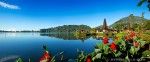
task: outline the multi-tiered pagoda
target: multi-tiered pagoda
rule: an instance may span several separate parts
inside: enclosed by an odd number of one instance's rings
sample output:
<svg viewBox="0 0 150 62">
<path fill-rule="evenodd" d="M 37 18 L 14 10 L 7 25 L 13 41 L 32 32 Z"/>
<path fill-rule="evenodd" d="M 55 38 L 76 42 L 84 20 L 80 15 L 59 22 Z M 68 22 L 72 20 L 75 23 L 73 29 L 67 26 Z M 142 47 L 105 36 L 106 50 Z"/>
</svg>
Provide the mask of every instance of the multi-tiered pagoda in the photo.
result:
<svg viewBox="0 0 150 62">
<path fill-rule="evenodd" d="M 103 25 L 103 29 L 102 27 L 103 32 L 108 32 L 109 30 L 107 26 L 106 19 L 104 19 Z"/>
</svg>

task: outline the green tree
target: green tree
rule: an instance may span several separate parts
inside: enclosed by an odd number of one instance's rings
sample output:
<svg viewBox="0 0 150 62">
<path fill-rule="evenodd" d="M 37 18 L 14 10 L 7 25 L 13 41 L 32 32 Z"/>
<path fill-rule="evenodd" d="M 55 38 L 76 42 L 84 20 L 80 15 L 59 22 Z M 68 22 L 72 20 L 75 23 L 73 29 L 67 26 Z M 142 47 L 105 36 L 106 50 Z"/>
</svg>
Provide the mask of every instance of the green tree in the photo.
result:
<svg viewBox="0 0 150 62">
<path fill-rule="evenodd" d="M 143 25 L 144 28 L 146 29 L 150 29 L 150 20 L 148 21 L 146 21 Z"/>
<path fill-rule="evenodd" d="M 59 26 L 52 28 L 44 29 L 40 29 L 40 32 L 55 32 L 59 33 L 64 32 L 62 33 L 72 32 L 76 32 L 78 30 L 79 31 L 83 29 L 85 32 L 88 31 L 92 30 L 91 29 L 89 26 L 85 25 L 62 25 L 64 26 Z"/>
<path fill-rule="evenodd" d="M 141 26 L 143 26 L 144 20 L 144 16 L 145 12 L 142 12 L 141 19 Z M 144 27 L 142 27 L 140 28 L 138 28 L 142 30 L 142 33 L 143 31 L 143 29 L 141 29 Z"/>
<path fill-rule="evenodd" d="M 132 28 L 136 31 L 139 31 L 139 24 L 135 23 L 136 24 L 132 24 Z"/>
<path fill-rule="evenodd" d="M 97 29 L 96 28 L 92 28 L 92 32 L 94 32 L 95 33 Z"/>
<path fill-rule="evenodd" d="M 140 0 L 137 5 L 137 6 L 141 6 L 143 3 L 147 2 L 149 4 L 147 6 L 150 12 L 150 0 Z"/>
<path fill-rule="evenodd" d="M 120 31 L 123 27 L 125 25 L 121 24 L 117 24 L 115 27 L 115 29 L 119 30 Z"/>
</svg>

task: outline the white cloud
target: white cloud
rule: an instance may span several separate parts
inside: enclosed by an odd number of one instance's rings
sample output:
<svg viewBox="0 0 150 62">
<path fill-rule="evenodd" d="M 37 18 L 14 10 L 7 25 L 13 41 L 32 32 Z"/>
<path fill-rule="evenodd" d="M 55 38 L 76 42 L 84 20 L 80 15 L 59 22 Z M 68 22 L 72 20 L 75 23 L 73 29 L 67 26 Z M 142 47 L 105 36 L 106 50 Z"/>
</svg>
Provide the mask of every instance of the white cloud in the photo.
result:
<svg viewBox="0 0 150 62">
<path fill-rule="evenodd" d="M 20 9 L 20 7 L 15 5 L 8 4 L 0 1 L 0 6 L 5 7 L 3 8 L 15 9 Z"/>
</svg>

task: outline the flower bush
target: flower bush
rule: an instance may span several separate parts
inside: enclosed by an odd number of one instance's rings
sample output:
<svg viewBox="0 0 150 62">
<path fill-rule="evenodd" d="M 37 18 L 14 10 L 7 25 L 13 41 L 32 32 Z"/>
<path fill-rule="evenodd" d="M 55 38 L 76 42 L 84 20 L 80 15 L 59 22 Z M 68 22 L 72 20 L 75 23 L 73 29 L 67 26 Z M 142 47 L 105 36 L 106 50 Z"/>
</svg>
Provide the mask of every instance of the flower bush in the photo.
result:
<svg viewBox="0 0 150 62">
<path fill-rule="evenodd" d="M 146 41 L 146 44 L 150 44 L 150 35 L 145 34 L 141 34 L 143 35 L 140 35 L 140 38 Z"/>
<path fill-rule="evenodd" d="M 143 40 L 139 38 L 138 38 L 134 32 L 132 32 L 124 36 L 115 36 L 115 38 L 114 42 L 110 43 L 109 45 L 108 41 L 107 43 L 108 39 L 107 37 L 104 38 L 102 43 L 98 44 L 97 42 L 95 46 L 95 51 L 91 53 L 84 56 L 83 55 L 84 59 L 79 59 L 79 61 L 77 62 L 86 62 L 85 58 L 86 59 L 90 60 L 89 59 L 88 57 L 90 56 L 92 61 L 91 62 L 105 61 L 103 62 L 111 61 L 122 61 L 120 62 L 125 61 L 125 62 L 136 61 L 149 61 L 150 59 L 150 51 L 145 49 L 144 47 L 146 43 L 147 42 Z"/>
</svg>

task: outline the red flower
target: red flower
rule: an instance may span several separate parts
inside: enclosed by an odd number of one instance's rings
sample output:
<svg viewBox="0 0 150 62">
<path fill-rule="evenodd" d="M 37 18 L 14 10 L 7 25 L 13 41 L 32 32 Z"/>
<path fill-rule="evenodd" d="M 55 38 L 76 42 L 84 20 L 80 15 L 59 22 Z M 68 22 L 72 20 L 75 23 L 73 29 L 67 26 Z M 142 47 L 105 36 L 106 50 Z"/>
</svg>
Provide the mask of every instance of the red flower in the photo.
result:
<svg viewBox="0 0 150 62">
<path fill-rule="evenodd" d="M 50 58 L 50 56 L 49 52 L 45 52 L 44 55 L 44 57 L 49 58 Z"/>
<path fill-rule="evenodd" d="M 43 57 L 41 59 L 40 57 L 40 62 L 43 62 L 47 60 L 45 59 L 47 58 Z"/>
<path fill-rule="evenodd" d="M 103 39 L 103 43 L 106 44 L 107 44 L 109 39 L 106 37 Z"/>
<path fill-rule="evenodd" d="M 137 41 L 134 41 L 133 43 L 133 47 L 134 46 L 137 48 L 139 44 Z"/>
<path fill-rule="evenodd" d="M 91 57 L 89 57 L 91 56 L 87 57 L 87 61 L 85 62 L 91 62 Z"/>
<path fill-rule="evenodd" d="M 42 61 L 46 62 L 44 61 L 49 62 L 50 60 L 50 54 L 47 50 L 45 53 L 44 51 L 44 55 L 41 59 L 40 57 L 40 62 L 44 62 Z"/>
<path fill-rule="evenodd" d="M 126 37 L 126 41 L 129 41 L 131 39 L 128 37 Z"/>
<path fill-rule="evenodd" d="M 130 36 L 131 38 L 135 36 L 135 33 L 133 32 L 129 34 L 131 35 Z"/>
<path fill-rule="evenodd" d="M 119 37 L 115 36 L 115 39 L 118 40 L 118 38 Z"/>
<path fill-rule="evenodd" d="M 45 60 L 45 58 L 43 57 L 39 59 L 41 60 L 39 61 Z"/>
<path fill-rule="evenodd" d="M 116 50 L 117 48 L 117 46 L 113 43 L 115 42 L 112 42 L 110 47 L 112 50 Z"/>
</svg>

